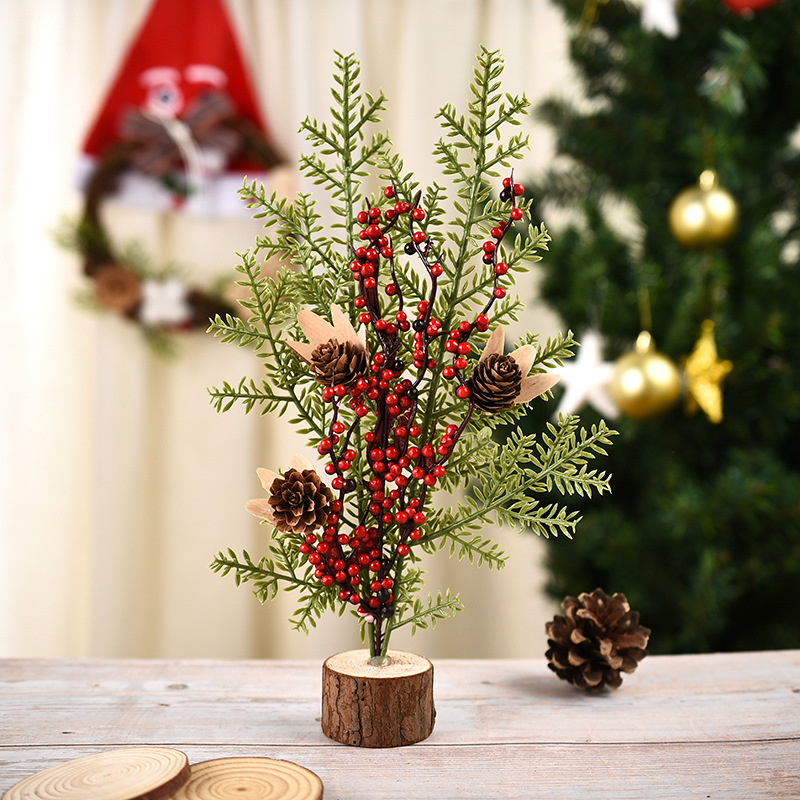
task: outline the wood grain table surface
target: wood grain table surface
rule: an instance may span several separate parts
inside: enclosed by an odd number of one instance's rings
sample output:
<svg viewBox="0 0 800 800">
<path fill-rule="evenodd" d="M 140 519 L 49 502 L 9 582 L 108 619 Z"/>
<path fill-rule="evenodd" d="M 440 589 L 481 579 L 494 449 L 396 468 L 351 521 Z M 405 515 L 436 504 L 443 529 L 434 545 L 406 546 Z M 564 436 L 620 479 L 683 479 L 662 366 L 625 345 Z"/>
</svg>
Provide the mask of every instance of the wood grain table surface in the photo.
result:
<svg viewBox="0 0 800 800">
<path fill-rule="evenodd" d="M 172 746 L 186 752 L 191 763 L 230 756 L 264 756 L 292 761 L 316 772 L 325 783 L 325 800 L 424 800 L 514 798 L 522 800 L 623 800 L 642 798 L 721 800 L 800 797 L 800 650 L 764 652 L 648 657 L 618 690 L 590 696 L 557 679 L 542 660 L 434 660 L 437 718 L 433 735 L 415 746 L 383 750 L 351 748 L 326 739 L 320 728 L 321 663 L 302 661 L 0 659 L 0 794 L 27 775 L 74 758 L 105 750 L 138 745 Z"/>
</svg>

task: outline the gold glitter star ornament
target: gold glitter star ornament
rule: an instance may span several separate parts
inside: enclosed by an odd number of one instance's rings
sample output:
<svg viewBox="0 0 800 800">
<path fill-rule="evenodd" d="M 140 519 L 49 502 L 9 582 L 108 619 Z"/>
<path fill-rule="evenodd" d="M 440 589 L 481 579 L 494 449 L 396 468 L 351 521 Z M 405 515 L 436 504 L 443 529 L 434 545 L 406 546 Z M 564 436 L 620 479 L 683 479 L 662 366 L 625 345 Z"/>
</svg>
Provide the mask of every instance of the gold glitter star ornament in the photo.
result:
<svg viewBox="0 0 800 800">
<path fill-rule="evenodd" d="M 701 334 L 691 354 L 684 361 L 684 371 L 687 389 L 687 402 L 686 409 L 688 413 L 694 413 L 700 407 L 712 423 L 720 423 L 723 417 L 721 384 L 733 367 L 731 361 L 719 359 L 714 334 L 714 323 L 710 320 L 706 320 L 702 323 Z"/>
</svg>

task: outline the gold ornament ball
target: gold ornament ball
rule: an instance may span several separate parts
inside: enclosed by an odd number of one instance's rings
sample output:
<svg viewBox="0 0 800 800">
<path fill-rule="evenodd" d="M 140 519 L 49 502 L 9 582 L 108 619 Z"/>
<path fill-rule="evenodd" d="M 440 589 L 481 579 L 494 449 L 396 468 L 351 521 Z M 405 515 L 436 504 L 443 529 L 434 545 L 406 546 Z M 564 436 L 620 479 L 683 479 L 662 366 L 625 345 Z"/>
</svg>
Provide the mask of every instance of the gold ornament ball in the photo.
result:
<svg viewBox="0 0 800 800">
<path fill-rule="evenodd" d="M 622 413 L 633 418 L 642 419 L 650 418 L 666 412 L 674 405 L 680 396 L 682 386 L 680 372 L 674 363 L 664 355 L 656 351 L 649 333 L 644 330 L 638 337 L 635 348 L 622 356 L 616 361 L 613 375 L 608 386 L 608 391 L 612 399 Z"/>
<path fill-rule="evenodd" d="M 724 243 L 731 239 L 737 230 L 739 214 L 737 203 L 731 194 L 719 186 L 716 173 L 712 170 L 706 170 L 701 175 L 697 185 L 685 189 L 674 200 L 669 211 L 669 224 L 673 235 L 680 244 L 691 249 L 698 249 Z"/>
</svg>

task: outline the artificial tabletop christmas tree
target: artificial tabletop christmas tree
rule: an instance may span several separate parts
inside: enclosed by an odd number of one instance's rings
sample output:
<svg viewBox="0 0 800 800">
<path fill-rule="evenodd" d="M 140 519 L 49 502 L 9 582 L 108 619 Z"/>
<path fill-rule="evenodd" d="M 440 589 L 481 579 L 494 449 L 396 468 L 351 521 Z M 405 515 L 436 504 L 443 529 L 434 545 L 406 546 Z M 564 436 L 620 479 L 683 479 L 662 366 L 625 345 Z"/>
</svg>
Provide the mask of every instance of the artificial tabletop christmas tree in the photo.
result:
<svg viewBox="0 0 800 800">
<path fill-rule="evenodd" d="M 380 129 L 368 137 L 386 100 L 361 91 L 358 61 L 352 56 L 337 56 L 331 122 L 305 121 L 302 127 L 314 150 L 301 161 L 303 171 L 327 192 L 337 223 L 323 227 L 315 196 L 301 193 L 292 204 L 254 184 L 243 189 L 267 231 L 237 269 L 253 297 L 244 303 L 248 317 L 217 317 L 211 328 L 222 340 L 254 347 L 265 368 L 263 379 L 224 384 L 211 392 L 217 408 L 226 410 L 236 403 L 289 415 L 319 457 L 317 467 L 298 454 L 285 471 L 258 470 L 266 496 L 246 504 L 249 511 L 274 527 L 261 559 L 220 551 L 212 568 L 251 583 L 262 602 L 286 587 L 300 594 L 293 625 L 306 632 L 326 610 L 352 613 L 369 648 L 327 660 L 323 675 L 323 731 L 339 741 L 371 747 L 406 744 L 424 739 L 433 727 L 432 676 L 428 660 L 389 650 L 390 637 L 399 627 L 424 628 L 460 609 L 458 597 L 440 589 L 423 600 L 422 556 L 443 549 L 472 562 L 500 568 L 506 559 L 482 528 L 493 521 L 546 534 L 572 534 L 578 517 L 559 503 L 543 503 L 528 493 L 596 494 L 607 490 L 608 475 L 589 468 L 589 461 L 605 452 L 611 433 L 603 422 L 582 430 L 575 416 L 566 416 L 531 435 L 514 429 L 501 444 L 492 438 L 493 431 L 520 418 L 529 402 L 547 393 L 558 380 L 551 372 L 572 352 L 573 336 L 560 334 L 540 343 L 532 333 L 506 354 L 504 324 L 516 318 L 522 304 L 512 293 L 514 277 L 528 268 L 548 239 L 545 229 L 528 226 L 525 238 L 513 230 L 531 205 L 510 169 L 528 147 L 525 135 L 511 132 L 527 112 L 528 102 L 501 91 L 502 60 L 497 52 L 480 52 L 466 114 L 445 105 L 439 114 L 444 134 L 434 149 L 446 181 L 420 188 Z M 271 279 L 260 274 L 257 256 L 281 255 L 292 263 Z M 463 500 L 432 507 L 433 492 L 468 488 Z"/>
<path fill-rule="evenodd" d="M 670 652 L 787 647 L 800 642 L 800 622 L 789 599 L 800 582 L 800 314 L 799 222 L 800 164 L 796 134 L 800 118 L 800 1 L 784 0 L 739 14 L 719 0 L 688 0 L 676 6 L 677 30 L 667 33 L 643 28 L 638 10 L 621 0 L 598 3 L 587 17 L 584 0 L 556 0 L 572 27 L 570 54 L 586 98 L 577 103 L 552 98 L 541 106 L 537 116 L 556 132 L 558 165 L 532 183 L 537 218 L 552 219 L 556 207 L 567 211 L 543 264 L 542 295 L 580 339 L 587 330 L 604 342 L 603 358 L 618 367 L 609 387 L 621 397 L 620 439 L 610 456 L 613 493 L 587 508 L 576 541 L 548 547 L 551 593 L 559 598 L 593 585 L 623 591 L 657 633 L 653 651 Z M 624 372 L 641 333 L 643 350 L 631 373 Z M 536 426 L 551 410 L 533 408 L 528 419 Z M 597 418 L 596 404 L 579 409 L 586 422 Z"/>
</svg>

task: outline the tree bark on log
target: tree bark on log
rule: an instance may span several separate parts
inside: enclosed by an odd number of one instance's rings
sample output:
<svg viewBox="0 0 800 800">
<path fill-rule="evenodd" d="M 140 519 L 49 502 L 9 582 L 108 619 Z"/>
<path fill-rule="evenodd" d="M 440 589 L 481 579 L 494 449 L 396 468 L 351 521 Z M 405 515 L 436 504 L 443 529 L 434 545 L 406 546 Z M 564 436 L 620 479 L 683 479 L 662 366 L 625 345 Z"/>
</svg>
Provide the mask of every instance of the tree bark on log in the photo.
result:
<svg viewBox="0 0 800 800">
<path fill-rule="evenodd" d="M 425 740 L 433 731 L 435 715 L 433 692 L 433 664 L 421 656 L 400 651 L 388 650 L 388 663 L 378 666 L 369 663 L 370 656 L 368 650 L 355 650 L 334 655 L 323 663 L 322 708 L 322 730 L 326 736 L 347 745 L 374 748 L 398 747 Z"/>
</svg>

